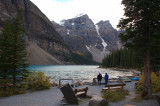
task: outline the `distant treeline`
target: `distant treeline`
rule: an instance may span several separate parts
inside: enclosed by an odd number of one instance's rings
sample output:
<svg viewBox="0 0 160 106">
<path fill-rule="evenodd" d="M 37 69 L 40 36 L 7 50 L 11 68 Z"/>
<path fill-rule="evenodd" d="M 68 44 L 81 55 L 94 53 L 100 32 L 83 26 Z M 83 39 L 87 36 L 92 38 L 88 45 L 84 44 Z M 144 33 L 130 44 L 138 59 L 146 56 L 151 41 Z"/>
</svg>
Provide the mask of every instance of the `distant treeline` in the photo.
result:
<svg viewBox="0 0 160 106">
<path fill-rule="evenodd" d="M 114 67 L 125 68 L 139 68 L 143 66 L 143 59 L 142 57 L 138 57 L 134 52 L 135 51 L 126 48 L 122 48 L 122 49 L 117 50 L 106 56 L 102 61 L 102 67 L 106 67 L 110 68 Z"/>
<path fill-rule="evenodd" d="M 85 55 L 79 52 L 80 53 L 76 52 L 78 53 L 72 53 L 72 59 L 75 64 L 82 65 L 87 65 L 85 64 L 90 65 L 97 65 L 101 63 L 98 63 L 92 60 L 93 57 L 92 56 L 89 52 L 88 55 Z"/>
</svg>

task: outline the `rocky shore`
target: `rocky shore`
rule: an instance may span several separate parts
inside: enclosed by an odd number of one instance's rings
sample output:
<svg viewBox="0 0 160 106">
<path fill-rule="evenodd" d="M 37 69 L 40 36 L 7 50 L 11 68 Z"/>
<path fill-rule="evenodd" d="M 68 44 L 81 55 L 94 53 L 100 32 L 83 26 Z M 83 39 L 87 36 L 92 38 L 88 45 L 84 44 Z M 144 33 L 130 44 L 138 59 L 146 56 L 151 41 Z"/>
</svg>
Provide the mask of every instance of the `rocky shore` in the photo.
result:
<svg viewBox="0 0 160 106">
<path fill-rule="evenodd" d="M 133 76 L 137 76 L 141 75 L 141 72 L 135 69 L 130 69 L 118 68 L 104 68 L 100 66 L 99 67 L 99 68 L 108 69 L 114 70 L 117 71 L 132 72 L 133 74 Z"/>
</svg>

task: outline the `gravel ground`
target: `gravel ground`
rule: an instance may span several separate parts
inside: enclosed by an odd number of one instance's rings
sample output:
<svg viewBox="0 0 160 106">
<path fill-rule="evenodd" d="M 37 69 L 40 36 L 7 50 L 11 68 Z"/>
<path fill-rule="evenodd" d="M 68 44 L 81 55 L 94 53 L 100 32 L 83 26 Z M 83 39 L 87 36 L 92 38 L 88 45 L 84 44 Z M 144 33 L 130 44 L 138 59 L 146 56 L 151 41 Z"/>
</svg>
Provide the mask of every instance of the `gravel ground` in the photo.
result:
<svg viewBox="0 0 160 106">
<path fill-rule="evenodd" d="M 16 95 L 8 97 L 2 98 L 0 98 L 0 106 L 60 106 L 62 104 L 61 100 L 62 102 L 63 95 L 58 87 L 52 87 L 51 89 L 47 90 L 33 92 L 29 92 L 25 94 Z M 95 96 L 96 95 L 101 96 L 101 90 L 104 86 L 104 85 L 102 86 L 88 86 L 89 90 L 88 89 L 87 95 Z M 83 99 L 81 100 L 80 101 L 80 106 L 86 106 L 87 103 L 88 105 L 89 99 Z M 77 87 L 79 88 L 84 87 L 86 86 L 80 86 L 82 87 Z"/>
<path fill-rule="evenodd" d="M 136 81 L 133 81 L 131 82 L 126 83 L 125 90 L 126 88 L 129 92 L 129 95 L 123 100 L 119 102 L 115 102 L 111 103 L 113 102 L 109 103 L 109 106 L 160 106 L 157 101 L 156 99 L 149 100 L 145 100 L 138 102 L 134 102 L 131 100 L 137 96 L 135 86 Z"/>
<path fill-rule="evenodd" d="M 25 94 L 10 96 L 12 97 L 0 98 L 0 106 L 59 106 L 58 103 L 59 105 L 59 101 L 61 101 L 63 96 L 59 88 L 55 87 L 57 88 L 54 87 L 48 90 L 39 91 L 33 92 L 29 92 Z"/>
<path fill-rule="evenodd" d="M 61 101 L 63 97 L 63 95 L 58 87 L 52 87 L 51 89 L 47 90 L 33 92 L 29 92 L 25 94 L 11 96 L 11 97 L 0 98 L 0 106 L 61 106 L 62 102 Z M 136 96 L 135 92 L 134 83 L 135 83 L 134 81 L 126 84 L 125 89 L 129 90 L 129 96 L 127 96 L 124 100 L 119 102 L 109 103 L 109 106 L 159 106 L 158 102 L 157 101 L 153 99 L 154 100 L 145 100 L 141 102 L 132 102 L 131 100 Z M 105 85 L 100 85 L 102 86 L 88 86 L 89 89 L 87 95 L 94 96 L 101 96 L 101 91 L 104 86 Z M 78 106 L 88 106 L 89 100 L 90 99 L 81 99 L 80 101 L 80 105 Z M 80 86 L 83 87 L 85 86 Z M 70 106 L 72 105 L 67 105 Z"/>
</svg>

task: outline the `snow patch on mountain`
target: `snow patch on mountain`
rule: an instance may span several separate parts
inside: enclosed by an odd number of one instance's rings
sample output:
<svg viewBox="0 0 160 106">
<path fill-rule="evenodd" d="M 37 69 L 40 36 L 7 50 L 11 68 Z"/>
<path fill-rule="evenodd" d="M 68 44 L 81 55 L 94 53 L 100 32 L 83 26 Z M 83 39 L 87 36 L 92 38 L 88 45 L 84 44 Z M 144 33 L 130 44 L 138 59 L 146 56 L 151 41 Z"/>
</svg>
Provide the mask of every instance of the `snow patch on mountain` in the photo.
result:
<svg viewBox="0 0 160 106">
<path fill-rule="evenodd" d="M 78 14 L 75 18 L 84 16 L 85 15 L 87 14 L 82 13 L 80 14 Z"/>
<path fill-rule="evenodd" d="M 70 30 L 68 28 L 67 30 L 67 35 L 71 34 L 70 33 Z"/>
<path fill-rule="evenodd" d="M 86 46 L 87 50 L 91 53 L 90 47 L 92 46 L 90 44 L 90 46 L 89 48 L 86 44 Z"/>
<path fill-rule="evenodd" d="M 102 44 L 104 48 L 103 50 L 105 51 L 105 49 L 107 46 L 107 44 L 104 40 L 100 35 L 99 30 L 99 26 L 97 25 L 95 25 L 96 30 L 98 35 L 102 41 Z"/>
<path fill-rule="evenodd" d="M 97 44 L 97 42 L 95 45 L 96 48 Z"/>
<path fill-rule="evenodd" d="M 65 22 L 65 20 L 62 20 L 62 22 L 61 20 L 59 24 L 58 22 L 59 25 L 64 26 Z"/>
</svg>

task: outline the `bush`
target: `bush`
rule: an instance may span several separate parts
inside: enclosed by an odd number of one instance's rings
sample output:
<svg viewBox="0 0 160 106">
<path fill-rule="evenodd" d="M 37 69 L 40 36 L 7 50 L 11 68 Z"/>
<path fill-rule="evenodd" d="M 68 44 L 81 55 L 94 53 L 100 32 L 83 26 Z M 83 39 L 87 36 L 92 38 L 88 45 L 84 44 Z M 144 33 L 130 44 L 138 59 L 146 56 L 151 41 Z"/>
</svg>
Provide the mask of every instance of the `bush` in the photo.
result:
<svg viewBox="0 0 160 106">
<path fill-rule="evenodd" d="M 28 85 L 28 89 L 33 90 L 31 91 L 38 90 L 49 89 L 51 87 L 50 78 L 50 77 L 45 76 L 44 72 L 39 72 L 33 71 L 35 72 L 30 73 L 28 78 L 27 81 Z"/>
<path fill-rule="evenodd" d="M 7 80 L 0 80 L 0 97 L 10 96 L 13 95 L 12 88 L 8 86 L 8 82 L 10 81 Z M 5 87 L 5 85 L 6 85 L 6 86 Z"/>
<path fill-rule="evenodd" d="M 104 91 L 102 92 L 103 96 L 101 97 L 105 98 L 108 102 L 114 102 L 123 100 L 128 94 L 128 91 L 127 90 L 119 89 L 121 90 L 111 91 Z"/>
<path fill-rule="evenodd" d="M 160 72 L 154 73 L 156 72 L 152 72 L 151 75 L 151 85 L 152 91 L 153 93 L 160 92 Z M 137 93 L 140 93 L 143 89 L 144 75 L 143 75 L 139 77 L 141 78 L 140 79 L 136 87 L 137 89 Z"/>
<path fill-rule="evenodd" d="M 38 90 L 49 89 L 51 87 L 50 78 L 46 76 L 45 76 L 44 72 L 37 72 L 33 71 L 35 72 L 30 73 L 28 77 L 25 81 L 20 83 L 16 83 L 16 87 L 13 87 L 12 81 L 8 80 L 0 79 L 0 97 L 10 96 L 16 94 L 21 94 L 26 92 L 26 88 L 27 89 L 33 90 L 31 91 Z"/>
<path fill-rule="evenodd" d="M 10 96 L 16 94 L 20 94 L 25 93 L 27 85 L 26 87 L 26 83 L 22 83 L 16 84 L 16 87 L 14 88 L 12 83 L 10 82 L 12 81 L 6 80 L 0 80 L 0 97 Z"/>
</svg>

